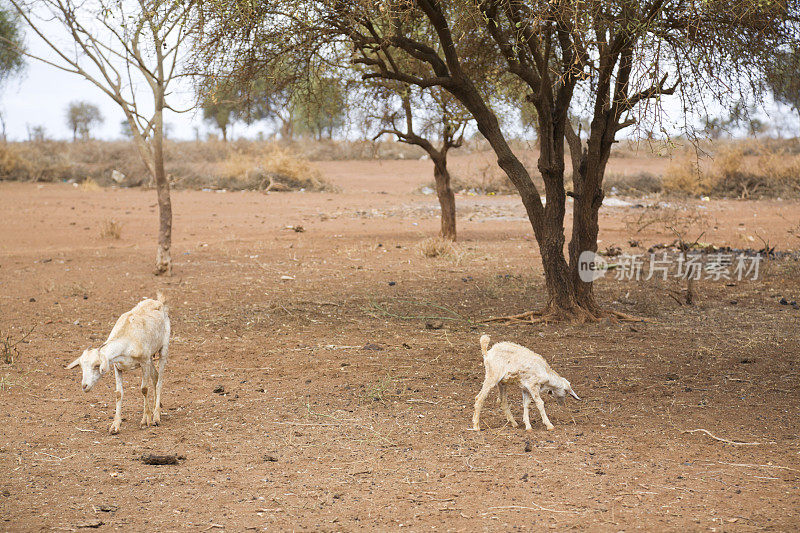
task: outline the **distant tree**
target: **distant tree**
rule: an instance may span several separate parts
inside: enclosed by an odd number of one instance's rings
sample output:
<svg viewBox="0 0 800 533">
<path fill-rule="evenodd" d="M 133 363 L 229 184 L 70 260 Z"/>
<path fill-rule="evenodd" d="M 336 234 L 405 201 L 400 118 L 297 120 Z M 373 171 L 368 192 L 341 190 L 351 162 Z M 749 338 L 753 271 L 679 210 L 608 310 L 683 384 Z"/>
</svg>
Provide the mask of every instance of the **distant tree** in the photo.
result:
<svg viewBox="0 0 800 533">
<path fill-rule="evenodd" d="M 120 134 L 122 138 L 127 139 L 133 139 L 133 133 L 127 120 L 121 120 L 120 123 Z"/>
<path fill-rule="evenodd" d="M 295 132 L 313 137 L 320 141 L 323 137 L 332 138 L 335 131 L 340 129 L 345 125 L 346 109 L 346 103 L 344 85 L 340 80 L 330 77 L 321 77 L 311 81 L 297 91 L 294 97 L 295 102 L 293 120 Z"/>
<path fill-rule="evenodd" d="M 22 35 L 20 22 L 15 10 L 6 8 L 6 5 L 0 5 L 0 84 L 4 83 L 12 76 L 20 71 L 24 64 L 23 58 L 24 54 L 24 47 L 22 41 Z"/>
<path fill-rule="evenodd" d="M 207 90 L 201 101 L 200 106 L 203 113 L 203 119 L 212 124 L 221 132 L 224 141 L 227 141 L 227 135 L 229 126 L 236 120 L 241 107 L 237 91 L 230 81 L 216 84 L 211 90 Z"/>
<path fill-rule="evenodd" d="M 79 135 L 84 141 L 90 138 L 90 132 L 93 127 L 101 125 L 104 121 L 104 117 L 97 106 L 88 102 L 82 101 L 73 101 L 68 104 L 66 115 L 67 126 L 72 130 L 73 137 L 73 141 L 77 140 Z"/>
<path fill-rule="evenodd" d="M 422 89 L 391 81 L 386 81 L 372 93 L 379 98 L 383 98 L 387 109 L 380 121 L 383 126 L 374 139 L 384 134 L 392 134 L 401 142 L 421 147 L 429 156 L 434 166 L 434 183 L 441 210 L 440 225 L 440 234 L 442 238 L 455 241 L 457 236 L 455 196 L 451 186 L 451 178 L 447 165 L 448 150 L 458 148 L 463 144 L 464 131 L 471 118 L 468 112 L 447 92 L 439 88 Z M 399 109 L 392 108 L 392 100 L 399 100 Z"/>
<path fill-rule="evenodd" d="M 800 115 L 800 45 L 796 44 L 792 49 L 776 52 L 773 57 L 773 61 L 767 65 L 767 72 L 766 81 L 776 100 L 791 107 Z"/>
<path fill-rule="evenodd" d="M 29 141 L 36 142 L 42 142 L 46 140 L 46 130 L 43 126 L 39 125 L 35 126 L 26 125 L 28 136 Z"/>
<path fill-rule="evenodd" d="M 278 132 L 284 141 L 291 141 L 294 136 L 296 97 L 294 97 L 297 91 L 293 90 L 293 82 L 288 75 L 283 75 L 277 71 L 269 75 L 261 75 L 244 85 L 245 90 L 239 92 L 244 101 L 238 117 L 249 125 L 261 120 L 274 121 L 279 124 Z"/>
</svg>

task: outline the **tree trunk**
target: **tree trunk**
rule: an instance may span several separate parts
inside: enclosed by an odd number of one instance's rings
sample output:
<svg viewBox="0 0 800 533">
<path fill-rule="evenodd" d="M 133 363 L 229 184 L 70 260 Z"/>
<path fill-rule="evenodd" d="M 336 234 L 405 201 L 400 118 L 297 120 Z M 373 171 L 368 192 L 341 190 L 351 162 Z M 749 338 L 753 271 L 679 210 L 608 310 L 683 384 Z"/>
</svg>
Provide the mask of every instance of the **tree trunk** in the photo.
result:
<svg viewBox="0 0 800 533">
<path fill-rule="evenodd" d="M 154 176 L 157 192 L 159 215 L 158 245 L 155 270 L 155 275 L 172 275 L 172 265 L 170 252 L 171 244 L 172 215 L 169 183 L 164 169 L 163 146 L 163 110 L 157 110 L 153 139 L 152 140 L 154 169 Z"/>
<path fill-rule="evenodd" d="M 596 302 L 594 295 L 592 281 L 584 281 L 580 276 L 580 255 L 585 252 L 596 253 L 599 228 L 599 211 L 604 199 L 602 183 L 613 140 L 605 123 L 603 116 L 593 122 L 587 150 L 583 152 L 582 143 L 575 133 L 570 128 L 567 135 L 569 140 L 573 166 L 573 177 L 574 193 L 572 238 L 569 247 L 570 275 L 577 303 L 596 317 L 603 316 L 604 312 Z"/>
<path fill-rule="evenodd" d="M 574 196 L 572 238 L 569 247 L 570 273 L 571 282 L 574 288 L 576 301 L 580 306 L 585 308 L 594 314 L 598 313 L 599 307 L 595 301 L 592 281 L 583 281 L 580 276 L 579 259 L 581 254 L 588 251 L 593 253 L 597 253 L 597 240 L 599 229 L 598 219 L 599 209 L 602 204 L 604 193 L 600 187 L 597 186 L 578 191 L 576 190 Z"/>
<path fill-rule="evenodd" d="M 473 95 L 467 90 L 461 100 L 474 116 L 479 130 L 489 142 L 498 158 L 498 164 L 515 186 L 519 192 L 537 242 L 539 244 L 549 301 L 545 313 L 557 317 L 564 317 L 574 314 L 576 305 L 572 283 L 564 253 L 564 245 L 565 241 L 563 223 L 564 199 L 556 196 L 548 197 L 547 209 L 542 203 L 539 192 L 521 161 L 516 157 L 503 136 L 496 117 L 477 94 Z M 558 181 L 558 176 L 549 176 L 549 182 Z M 561 172 L 562 183 L 560 196 L 564 196 L 563 187 L 563 172 Z M 540 165 L 540 170 L 548 171 Z M 548 177 L 543 176 L 547 184 Z"/>
<path fill-rule="evenodd" d="M 441 223 L 440 236 L 444 239 L 455 241 L 457 236 L 456 227 L 456 210 L 454 193 L 451 187 L 451 179 L 446 162 L 446 155 L 432 156 L 434 164 L 434 177 L 437 196 L 441 207 Z"/>
<path fill-rule="evenodd" d="M 221 134 L 222 132 L 223 142 L 227 142 L 227 126 L 220 126 Z"/>
</svg>

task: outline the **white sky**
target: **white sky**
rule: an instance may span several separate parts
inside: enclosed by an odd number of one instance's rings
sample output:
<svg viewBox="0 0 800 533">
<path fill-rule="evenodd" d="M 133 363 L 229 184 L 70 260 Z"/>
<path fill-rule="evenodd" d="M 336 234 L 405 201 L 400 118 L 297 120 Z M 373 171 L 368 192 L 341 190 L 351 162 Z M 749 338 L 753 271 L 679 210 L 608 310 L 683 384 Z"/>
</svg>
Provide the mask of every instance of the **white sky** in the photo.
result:
<svg viewBox="0 0 800 533">
<path fill-rule="evenodd" d="M 125 118 L 119 106 L 90 82 L 75 74 L 66 72 L 31 58 L 26 58 L 26 66 L 20 77 L 10 80 L 0 94 L 0 110 L 5 118 L 8 140 L 27 140 L 29 127 L 44 126 L 48 138 L 71 139 L 72 134 L 66 123 L 65 115 L 69 102 L 76 100 L 89 101 L 100 108 L 105 120 L 102 126 L 93 130 L 93 137 L 112 139 L 121 137 L 120 122 Z M 192 111 L 184 114 L 165 113 L 165 121 L 172 125 L 173 138 L 194 138 L 194 126 L 200 127 L 202 133 L 210 128 Z M 50 59 L 53 55 L 49 48 L 29 33 L 29 37 L 26 42 L 30 53 Z M 192 103 L 192 87 L 184 87 L 182 92 L 175 95 L 174 101 L 176 106 L 186 107 Z M 144 90 L 141 97 L 146 98 L 149 90 Z"/>
</svg>

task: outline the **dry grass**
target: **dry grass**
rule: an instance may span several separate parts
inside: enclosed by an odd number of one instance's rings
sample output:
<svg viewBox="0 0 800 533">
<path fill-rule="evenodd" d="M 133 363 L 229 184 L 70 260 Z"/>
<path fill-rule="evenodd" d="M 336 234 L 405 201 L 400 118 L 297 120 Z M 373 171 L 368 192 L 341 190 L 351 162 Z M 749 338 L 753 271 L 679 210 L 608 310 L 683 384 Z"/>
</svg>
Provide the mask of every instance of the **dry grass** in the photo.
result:
<svg viewBox="0 0 800 533">
<path fill-rule="evenodd" d="M 749 144 L 722 144 L 711 159 L 700 159 L 693 154 L 681 156 L 667 169 L 663 181 L 665 191 L 680 194 L 743 198 L 781 196 L 795 196 L 800 193 L 800 155 L 785 150 L 773 151 L 766 144 L 758 150 Z"/>
<path fill-rule="evenodd" d="M 635 174 L 607 173 L 603 181 L 603 186 L 606 191 L 610 191 L 617 194 L 636 196 L 644 194 L 660 193 L 663 189 L 662 179 L 658 176 L 647 172 L 640 172 Z"/>
<path fill-rule="evenodd" d="M 498 167 L 494 161 L 490 161 L 483 164 L 476 165 L 472 171 L 466 175 L 456 175 L 452 177 L 451 185 L 454 191 L 477 194 L 514 194 L 518 191 L 502 170 Z"/>
<path fill-rule="evenodd" d="M 122 227 L 122 223 L 109 219 L 101 223 L 100 232 L 100 237 L 104 239 L 110 239 L 119 240 L 121 237 Z"/>
<path fill-rule="evenodd" d="M 234 190 L 262 190 L 281 191 L 296 190 L 319 191 L 332 191 L 333 187 L 323 179 L 319 171 L 313 168 L 306 159 L 299 157 L 285 147 L 269 143 L 255 150 L 234 149 L 226 153 L 224 157 L 218 160 L 208 162 L 202 174 L 196 173 L 187 175 L 175 181 L 175 186 L 183 188 L 212 188 Z"/>
<path fill-rule="evenodd" d="M 165 167 L 173 185 L 178 188 L 249 189 L 265 189 L 272 183 L 271 190 L 330 190 L 331 188 L 309 164 L 308 160 L 298 155 L 289 147 L 269 142 L 243 141 L 228 143 L 213 140 L 205 142 L 165 142 Z M 116 186 L 131 187 L 151 184 L 151 178 L 132 143 L 123 141 L 107 142 L 95 141 L 76 143 L 57 141 L 0 143 L 0 180 L 47 182 L 64 181 L 82 183 L 82 190 L 94 190 L 101 186 Z M 125 179 L 118 184 L 110 177 L 115 170 L 125 175 Z"/>
<path fill-rule="evenodd" d="M 456 244 L 449 240 L 438 237 L 430 237 L 419 242 L 416 246 L 417 250 L 422 256 L 427 258 L 446 257 L 454 258 L 461 255 L 461 250 Z"/>
<path fill-rule="evenodd" d="M 710 222 L 708 216 L 695 205 L 687 204 L 672 203 L 668 205 L 655 204 L 634 212 L 624 218 L 624 222 L 628 233 L 640 233 L 646 229 L 655 230 L 666 234 L 670 234 L 676 231 L 682 234 L 686 234 L 693 230 L 701 232 L 708 227 Z"/>
<path fill-rule="evenodd" d="M 101 190 L 101 186 L 93 179 L 91 177 L 87 177 L 81 184 L 80 189 L 85 192 L 88 192 Z"/>
</svg>

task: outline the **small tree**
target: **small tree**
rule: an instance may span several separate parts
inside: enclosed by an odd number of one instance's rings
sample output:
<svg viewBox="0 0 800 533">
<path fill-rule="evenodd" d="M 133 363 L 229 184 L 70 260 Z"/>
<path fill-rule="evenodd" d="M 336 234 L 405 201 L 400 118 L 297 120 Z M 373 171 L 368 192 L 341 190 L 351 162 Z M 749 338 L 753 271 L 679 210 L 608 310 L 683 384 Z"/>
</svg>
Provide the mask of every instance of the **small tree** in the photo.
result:
<svg viewBox="0 0 800 533">
<path fill-rule="evenodd" d="M 181 53 L 193 34 L 195 28 L 190 17 L 194 2 L 190 0 L 98 0 L 89 3 L 79 0 L 9 0 L 30 29 L 56 55 L 54 60 L 31 56 L 57 68 L 81 76 L 95 85 L 120 107 L 129 123 L 134 142 L 156 186 L 159 210 L 158 244 L 155 274 L 172 273 L 171 242 L 172 214 L 169 183 L 164 168 L 164 110 L 175 110 L 167 101 L 170 85 L 184 74 L 180 72 Z M 152 101 L 148 106 L 141 105 L 133 88 L 143 85 L 150 89 Z M 62 36 L 72 41 L 72 47 L 61 46 L 54 33 L 59 28 Z"/>
<path fill-rule="evenodd" d="M 68 104 L 66 115 L 67 126 L 71 129 L 73 137 L 73 141 L 76 141 L 79 135 L 84 140 L 90 139 L 90 132 L 93 127 L 102 125 L 104 118 L 100 110 L 96 105 L 83 101 L 73 101 Z"/>
<path fill-rule="evenodd" d="M 447 165 L 448 150 L 459 147 L 463 144 L 464 129 L 472 117 L 447 93 L 438 88 L 428 89 L 419 89 L 402 84 L 389 82 L 383 89 L 385 93 L 394 87 L 395 94 L 383 96 L 385 100 L 398 99 L 400 103 L 400 110 L 394 109 L 384 114 L 381 121 L 384 126 L 375 137 L 375 139 L 384 134 L 392 134 L 401 142 L 418 146 L 425 150 L 434 165 L 434 179 L 436 191 L 441 210 L 441 218 L 440 237 L 455 241 L 457 237 L 455 196 L 451 186 L 451 178 Z"/>
</svg>

